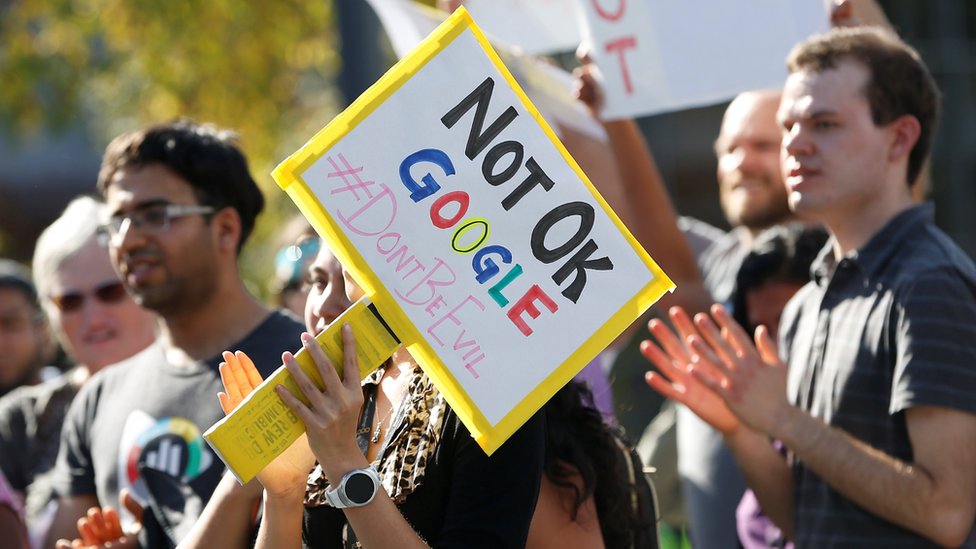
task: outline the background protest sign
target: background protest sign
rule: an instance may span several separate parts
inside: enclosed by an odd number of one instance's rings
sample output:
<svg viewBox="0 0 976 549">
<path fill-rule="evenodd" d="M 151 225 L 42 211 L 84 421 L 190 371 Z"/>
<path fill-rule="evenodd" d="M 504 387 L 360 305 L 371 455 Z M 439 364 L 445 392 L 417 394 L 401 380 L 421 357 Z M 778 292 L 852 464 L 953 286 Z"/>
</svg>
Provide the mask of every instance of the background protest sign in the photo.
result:
<svg viewBox="0 0 976 549">
<path fill-rule="evenodd" d="M 492 453 L 551 396 L 673 284 L 632 237 L 596 191 L 515 82 L 466 11 L 460 8 L 351 106 L 272 173 L 364 288 L 384 319 L 425 370 L 485 451 Z"/>
<path fill-rule="evenodd" d="M 710 0 L 684 0 L 680 2 L 659 2 L 616 0 L 579 0 L 583 23 L 583 39 L 590 45 L 590 53 L 602 73 L 606 97 L 603 118 L 607 120 L 635 117 L 720 102 L 749 89 L 781 88 L 786 75 L 785 58 L 792 47 L 812 34 L 828 30 L 828 18 L 821 0 L 744 0 L 717 2 Z"/>
<path fill-rule="evenodd" d="M 577 0 L 467 0 L 464 5 L 489 37 L 494 41 L 498 41 L 511 47 L 516 47 L 528 54 L 556 53 L 575 50 L 580 43 L 580 28 L 576 6 Z"/>
<path fill-rule="evenodd" d="M 543 59 L 526 53 L 521 47 L 515 48 L 493 42 L 494 38 L 488 33 L 496 50 L 523 89 L 561 138 L 565 137 L 562 128 L 569 128 L 595 140 L 606 141 L 606 134 L 601 124 L 590 115 L 586 107 L 576 99 L 573 92 L 574 80 L 570 73 Z M 410 0 L 367 0 L 376 13 L 398 58 L 402 58 L 411 51 L 450 14 Z M 558 0 L 558 4 L 575 16 L 575 0 Z M 579 32 L 572 31 L 574 41 L 570 49 L 575 49 L 578 44 Z M 471 13 L 483 28 L 484 20 L 472 9 Z"/>
</svg>

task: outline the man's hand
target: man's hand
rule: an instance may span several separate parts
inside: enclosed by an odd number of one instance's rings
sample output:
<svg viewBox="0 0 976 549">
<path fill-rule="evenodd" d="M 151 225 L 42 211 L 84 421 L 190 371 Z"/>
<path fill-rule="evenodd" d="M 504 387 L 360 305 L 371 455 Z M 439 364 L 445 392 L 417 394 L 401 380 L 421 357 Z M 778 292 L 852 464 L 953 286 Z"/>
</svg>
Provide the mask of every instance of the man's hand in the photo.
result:
<svg viewBox="0 0 976 549">
<path fill-rule="evenodd" d="M 110 506 L 90 508 L 85 517 L 78 519 L 77 526 L 80 537 L 70 541 L 66 539 L 58 540 L 56 544 L 57 549 L 115 549 L 134 548 L 138 546 L 137 536 L 142 527 L 143 508 L 135 499 L 127 489 L 123 489 L 119 495 L 120 504 L 126 508 L 135 518 L 136 522 L 135 528 L 129 532 L 123 531 L 117 510 Z"/>
<path fill-rule="evenodd" d="M 757 327 L 754 344 L 748 335 L 735 321 L 722 306 L 716 304 L 711 307 L 711 316 L 701 313 L 695 316 L 695 326 L 701 336 L 689 335 L 686 339 L 691 348 L 693 365 L 707 365 L 707 368 L 692 368 L 692 375 L 721 397 L 736 416 L 750 427 L 778 439 L 777 430 L 793 409 L 786 397 L 787 368 L 779 359 L 776 345 L 765 326 Z M 704 375 L 707 369 L 708 373 L 717 372 L 718 376 Z"/>
<path fill-rule="evenodd" d="M 726 435 L 730 434 L 740 426 L 740 422 L 719 395 L 708 387 L 701 379 L 714 379 L 715 373 L 709 365 L 696 361 L 682 341 L 695 336 L 696 330 L 686 312 L 680 307 L 672 307 L 669 311 L 669 315 L 681 339 L 674 334 L 665 323 L 655 319 L 649 322 L 648 329 L 657 340 L 657 344 L 647 340 L 642 342 L 640 348 L 642 353 L 661 373 L 647 371 L 645 378 L 648 385 L 666 397 L 683 404 L 716 429 Z"/>
</svg>

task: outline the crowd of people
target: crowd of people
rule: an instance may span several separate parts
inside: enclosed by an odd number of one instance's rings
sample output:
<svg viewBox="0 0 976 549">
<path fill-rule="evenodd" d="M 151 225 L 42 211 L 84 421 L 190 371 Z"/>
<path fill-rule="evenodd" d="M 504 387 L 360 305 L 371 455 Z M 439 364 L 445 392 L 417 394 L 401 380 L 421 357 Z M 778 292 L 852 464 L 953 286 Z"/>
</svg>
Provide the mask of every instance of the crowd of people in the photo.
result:
<svg viewBox="0 0 976 549">
<path fill-rule="evenodd" d="M 835 29 L 797 44 L 787 59 L 788 75 L 782 89 L 745 91 L 729 103 L 715 142 L 720 203 L 732 229 L 728 232 L 677 214 L 635 120 L 602 121 L 615 175 L 593 180 L 635 236 L 679 286 L 652 309 L 650 322 L 633 326 L 488 457 L 411 353 L 402 347 L 378 369 L 360 380 L 354 330 L 342 326 L 343 358 L 338 370 L 313 339 L 365 293 L 360 284 L 301 218 L 284 230 L 271 287 L 278 301 L 269 306 L 251 294 L 240 276 L 238 258 L 265 203 L 232 132 L 187 120 L 159 123 L 120 135 L 107 146 L 92 196 L 77 197 L 37 240 L 31 269 L 0 259 L 0 539 L 5 547 L 367 547 L 655 548 L 668 546 L 668 532 L 685 532 L 694 548 L 976 547 L 976 347 L 976 266 L 934 223 L 918 192 L 939 115 L 939 92 L 921 57 L 888 28 L 849 25 L 859 19 L 849 2 L 835 2 Z M 305 434 L 246 484 L 240 484 L 200 436 L 283 364 L 298 384 L 298 395 L 279 385 L 275 392 L 305 426 Z M 600 121 L 603 94 L 586 55 L 576 72 L 578 97 Z M 628 339 L 638 341 L 643 361 L 614 360 Z M 44 379 L 59 348 L 72 366 L 54 379 Z M 312 379 L 294 360 L 299 348 L 311 355 L 319 379 Z M 655 391 L 668 399 L 659 409 L 647 407 Z M 615 402 L 600 406 L 612 386 Z"/>
</svg>

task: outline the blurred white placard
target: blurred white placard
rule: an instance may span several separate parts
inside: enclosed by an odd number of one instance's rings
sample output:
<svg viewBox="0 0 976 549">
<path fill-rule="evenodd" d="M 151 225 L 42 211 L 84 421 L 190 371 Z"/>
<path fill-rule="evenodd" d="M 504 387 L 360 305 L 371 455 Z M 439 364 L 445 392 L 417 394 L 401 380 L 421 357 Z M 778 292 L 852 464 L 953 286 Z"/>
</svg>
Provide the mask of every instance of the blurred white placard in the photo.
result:
<svg viewBox="0 0 976 549">
<path fill-rule="evenodd" d="M 588 136 L 601 141 L 607 138 L 602 127 L 573 95 L 573 78 L 571 74 L 553 64 L 532 55 L 514 51 L 504 44 L 493 44 L 523 88 L 547 121 L 572 128 Z M 449 15 L 412 0 L 368 0 L 384 28 L 398 57 L 401 58 L 415 47 Z M 481 20 L 475 16 L 476 21 L 481 25 Z"/>
<path fill-rule="evenodd" d="M 781 87 L 786 76 L 785 58 L 793 46 L 811 35 L 828 30 L 828 18 L 821 0 L 683 0 L 679 2 L 662 2 L 646 0 L 579 0 L 584 40 L 590 45 L 591 55 L 602 73 L 606 99 L 603 117 L 608 120 L 646 115 L 722 102 L 745 90 Z"/>
<path fill-rule="evenodd" d="M 576 5 L 578 0 L 467 0 L 463 4 L 496 45 L 499 41 L 510 47 L 516 47 L 530 54 L 539 54 L 574 51 L 580 43 L 580 24 Z"/>
</svg>

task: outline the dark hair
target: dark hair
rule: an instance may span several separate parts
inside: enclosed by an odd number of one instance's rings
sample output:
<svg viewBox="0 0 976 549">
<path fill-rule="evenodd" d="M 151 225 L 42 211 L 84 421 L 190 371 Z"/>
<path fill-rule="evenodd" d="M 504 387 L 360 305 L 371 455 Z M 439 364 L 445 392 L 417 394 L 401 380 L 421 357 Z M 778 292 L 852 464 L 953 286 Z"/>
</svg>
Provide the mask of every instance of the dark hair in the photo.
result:
<svg viewBox="0 0 976 549">
<path fill-rule="evenodd" d="M 31 275 L 27 268 L 12 260 L 0 258 L 0 288 L 8 288 L 17 290 L 24 294 L 31 306 L 36 312 L 40 312 L 40 308 L 37 291 L 31 280 Z"/>
<path fill-rule="evenodd" d="M 238 247 L 240 251 L 253 229 L 256 217 L 264 208 L 264 197 L 249 171 L 246 159 L 236 142 L 236 137 L 233 133 L 208 124 L 199 124 L 189 120 L 182 120 L 151 126 L 118 136 L 106 148 L 97 182 L 98 190 L 105 195 L 116 173 L 127 168 L 138 168 L 154 164 L 163 165 L 185 180 L 192 188 L 200 204 L 212 206 L 216 210 L 231 207 L 238 212 L 243 227 Z"/>
<path fill-rule="evenodd" d="M 651 531 L 656 536 L 655 513 L 644 509 L 645 505 L 653 506 L 653 502 L 645 502 L 633 478 L 633 464 L 626 459 L 631 450 L 619 433 L 606 424 L 593 402 L 593 395 L 585 385 L 572 381 L 553 396 L 544 407 L 547 429 L 547 439 L 544 471 L 548 479 L 557 486 L 573 491 L 575 498 L 572 517 L 575 521 L 580 506 L 592 496 L 595 502 L 601 530 L 606 547 L 646 547 L 651 540 L 645 539 Z M 575 478 L 582 478 L 582 489 L 574 482 Z M 642 473 L 635 481 L 646 483 Z"/>
<path fill-rule="evenodd" d="M 868 70 L 869 76 L 864 92 L 870 106 L 873 121 L 877 126 L 885 125 L 906 114 L 914 116 L 919 122 L 921 129 L 918 139 L 910 153 L 907 173 L 908 185 L 914 185 L 928 156 L 940 108 L 940 95 L 936 83 L 918 53 L 892 33 L 875 27 L 837 28 L 827 33 L 815 36 L 795 47 L 788 56 L 787 65 L 790 73 L 808 70 L 819 72 L 836 68 L 839 62 L 849 59 L 859 62 Z"/>
<path fill-rule="evenodd" d="M 765 230 L 757 236 L 750 251 L 743 261 L 737 273 L 733 309 L 735 318 L 741 326 L 752 328 L 749 324 L 745 297 L 748 292 L 758 288 L 769 281 L 805 283 L 810 280 L 810 267 L 826 243 L 829 235 L 822 227 L 805 225 L 798 222 L 788 224 L 775 226 Z"/>
</svg>

